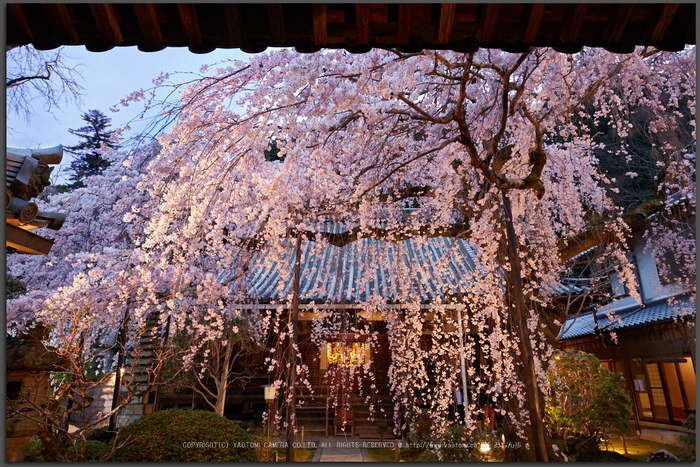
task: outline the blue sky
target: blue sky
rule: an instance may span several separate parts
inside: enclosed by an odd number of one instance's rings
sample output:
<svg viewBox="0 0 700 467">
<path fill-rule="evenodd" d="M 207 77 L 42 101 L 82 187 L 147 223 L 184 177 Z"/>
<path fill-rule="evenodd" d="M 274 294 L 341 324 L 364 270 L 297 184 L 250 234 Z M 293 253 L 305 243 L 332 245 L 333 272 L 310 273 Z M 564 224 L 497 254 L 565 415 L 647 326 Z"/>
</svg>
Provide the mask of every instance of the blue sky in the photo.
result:
<svg viewBox="0 0 700 467">
<path fill-rule="evenodd" d="M 186 48 L 167 48 L 158 52 L 141 52 L 135 47 L 116 47 L 106 52 L 89 52 L 82 46 L 69 46 L 64 48 L 68 63 L 81 64 L 80 70 L 83 78 L 81 83 L 84 89 L 81 107 L 65 106 L 48 114 L 44 112 L 42 104 L 37 101 L 34 106 L 35 113 L 28 124 L 17 120 L 7 122 L 13 131 L 8 130 L 6 137 L 6 146 L 18 148 L 44 148 L 58 145 L 69 146 L 77 144 L 79 138 L 69 133 L 67 129 L 75 129 L 84 125 L 81 115 L 91 109 L 99 110 L 112 120 L 112 128 L 121 127 L 137 114 L 140 106 L 134 105 L 117 113 L 110 112 L 109 108 L 114 106 L 130 93 L 139 89 L 147 89 L 153 87 L 152 80 L 162 72 L 197 72 L 202 64 L 213 64 L 228 60 L 246 60 L 250 55 L 236 49 L 218 49 L 207 54 L 193 54 Z M 184 81 L 186 77 L 171 76 L 171 81 Z M 70 158 L 65 156 L 61 167 L 68 167 Z"/>
</svg>

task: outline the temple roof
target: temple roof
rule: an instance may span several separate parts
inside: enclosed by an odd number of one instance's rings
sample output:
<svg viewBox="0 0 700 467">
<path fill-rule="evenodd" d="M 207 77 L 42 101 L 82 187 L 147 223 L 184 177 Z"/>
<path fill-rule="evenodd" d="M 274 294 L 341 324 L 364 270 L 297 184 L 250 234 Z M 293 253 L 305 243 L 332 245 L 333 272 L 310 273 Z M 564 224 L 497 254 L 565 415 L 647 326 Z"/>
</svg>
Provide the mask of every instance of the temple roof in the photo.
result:
<svg viewBox="0 0 700 467">
<path fill-rule="evenodd" d="M 690 299 L 684 299 L 671 306 L 666 299 L 643 307 L 639 305 L 622 310 L 616 310 L 613 318 L 601 309 L 597 310 L 595 317 L 592 311 L 579 316 L 574 320 L 573 315 L 567 319 L 564 329 L 568 329 L 560 340 L 572 339 L 594 334 L 596 328 L 595 324 L 597 320 L 599 331 L 604 332 L 613 331 L 678 319 L 684 316 L 679 310 L 688 310 L 692 309 Z"/>
<path fill-rule="evenodd" d="M 53 230 L 59 230 L 66 219 L 66 213 L 39 211 L 38 207 L 32 200 L 41 194 L 44 189 L 50 185 L 50 176 L 54 168 L 49 165 L 57 165 L 61 162 L 63 154 L 63 147 L 59 145 L 55 147 L 34 150 L 15 148 L 6 148 L 6 251 L 27 254 L 47 255 L 53 245 L 53 241 L 32 233 L 32 230 L 47 228 Z"/>
<path fill-rule="evenodd" d="M 319 303 L 354 304 L 367 301 L 374 295 L 380 297 L 383 302 L 405 303 L 408 299 L 425 304 L 432 303 L 445 303 L 451 301 L 447 294 L 453 297 L 471 292 L 474 276 L 488 274 L 479 266 L 476 252 L 466 240 L 448 237 L 417 238 L 394 243 L 368 238 L 360 239 L 341 248 L 322 242 L 302 242 L 301 255 L 300 300 L 304 303 L 312 302 Z M 284 301 L 291 297 L 293 284 L 295 249 L 289 246 L 279 261 L 266 260 L 264 253 L 253 266 L 249 281 L 245 287 L 247 295 L 265 303 Z M 583 285 L 559 283 L 548 285 L 549 293 L 581 293 Z M 328 223 L 323 230 L 338 234 L 346 231 L 341 225 Z M 230 273 L 223 273 L 220 278 L 224 282 Z"/>
<path fill-rule="evenodd" d="M 363 238 L 341 248 L 321 242 L 302 242 L 301 260 L 300 297 L 303 302 L 362 303 L 374 294 L 392 302 L 405 300 L 408 293 L 412 300 L 427 303 L 435 300 L 444 301 L 446 291 L 456 294 L 468 291 L 472 276 L 477 268 L 475 264 L 475 252 L 466 241 L 452 238 L 440 238 L 416 239 L 393 243 L 367 238 Z M 254 267 L 246 292 L 264 303 L 283 301 L 292 294 L 295 250 L 292 246 L 286 250 L 280 262 L 266 261 L 262 257 Z M 332 230 L 340 232 L 340 227 L 333 225 Z M 280 264 L 284 264 L 284 272 L 280 272 Z M 399 276 L 408 281 L 401 284 Z"/>
</svg>

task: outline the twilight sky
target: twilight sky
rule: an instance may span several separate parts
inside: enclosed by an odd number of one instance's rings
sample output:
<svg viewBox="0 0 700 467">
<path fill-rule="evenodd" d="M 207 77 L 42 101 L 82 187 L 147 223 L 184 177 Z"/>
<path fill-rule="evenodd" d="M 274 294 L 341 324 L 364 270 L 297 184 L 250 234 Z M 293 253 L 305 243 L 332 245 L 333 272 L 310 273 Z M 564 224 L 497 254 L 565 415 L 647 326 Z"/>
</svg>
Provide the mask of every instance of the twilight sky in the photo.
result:
<svg viewBox="0 0 700 467">
<path fill-rule="evenodd" d="M 69 146 L 77 144 L 79 138 L 69 133 L 68 128 L 76 129 L 84 125 L 81 115 L 91 109 L 99 110 L 112 120 L 111 130 L 120 127 L 136 115 L 141 106 L 133 104 L 117 113 L 108 110 L 133 91 L 154 87 L 152 81 L 162 72 L 172 73 L 170 81 L 179 82 L 188 80 L 186 75 L 176 76 L 174 72 L 197 72 L 202 64 L 213 64 L 232 59 L 246 60 L 249 55 L 237 49 L 218 49 L 207 54 L 193 54 L 186 47 L 178 48 L 171 47 L 158 52 L 141 52 L 135 47 L 116 47 L 109 51 L 96 53 L 87 51 L 84 46 L 69 46 L 63 49 L 68 62 L 83 64 L 79 69 L 83 77 L 84 94 L 81 107 L 63 105 L 60 110 L 54 110 L 52 115 L 44 112 L 42 103 L 38 101 L 34 104 L 35 113 L 28 125 L 23 121 L 7 121 L 6 146 L 18 148 L 44 148 L 58 145 Z M 66 153 L 61 168 L 68 167 L 70 157 Z"/>
</svg>

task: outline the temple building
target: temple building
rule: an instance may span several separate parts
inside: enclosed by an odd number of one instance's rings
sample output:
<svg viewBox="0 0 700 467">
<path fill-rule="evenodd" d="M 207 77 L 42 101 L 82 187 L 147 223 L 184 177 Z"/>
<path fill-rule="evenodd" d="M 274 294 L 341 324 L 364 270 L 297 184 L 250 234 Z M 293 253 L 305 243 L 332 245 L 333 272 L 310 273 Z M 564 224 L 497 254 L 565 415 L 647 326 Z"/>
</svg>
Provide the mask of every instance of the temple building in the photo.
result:
<svg viewBox="0 0 700 467">
<path fill-rule="evenodd" d="M 377 438 L 377 426 L 381 421 L 391 425 L 394 406 L 390 392 L 389 369 L 392 364 L 386 310 L 400 314 L 408 307 L 398 302 L 398 296 L 410 296 L 419 305 L 425 321 L 420 339 L 420 347 L 427 350 L 432 344 L 431 331 L 436 308 L 456 319 L 465 309 L 464 305 L 450 302 L 450 294 L 456 296 L 469 290 L 470 278 L 477 269 L 475 253 L 466 241 L 452 238 L 434 238 L 422 240 L 408 240 L 395 244 L 364 238 L 342 248 L 315 242 L 302 242 L 301 253 L 303 260 L 299 291 L 300 298 L 297 342 L 302 361 L 306 365 L 311 389 L 301 388 L 298 399 L 303 402 L 296 409 L 299 424 L 306 432 L 325 432 L 330 435 L 334 432 L 334 404 L 348 404 L 354 413 L 353 433 L 365 438 Z M 293 275 L 281 270 L 284 263 L 293 269 L 295 249 L 289 249 L 289 256 L 277 262 L 261 262 L 251 275 L 248 294 L 256 299 L 256 304 L 239 304 L 236 308 L 255 308 L 263 312 L 286 314 L 290 308 L 285 298 L 289 297 L 293 286 Z M 266 408 L 262 387 L 270 383 L 271 376 L 266 370 L 264 359 L 269 355 L 262 352 L 248 357 L 247 363 L 256 363 L 258 370 L 244 387 L 229 387 L 225 416 L 251 424 L 260 422 Z M 201 395 L 183 391 L 177 394 L 161 393 L 157 409 L 187 406 L 207 408 Z M 153 410 L 154 392 L 125 411 L 125 417 L 132 419 Z M 366 305 L 381 296 L 383 313 Z M 422 274 L 402 274 L 403 279 L 398 278 L 397 271 L 420 270 Z M 367 400 L 368 395 L 372 400 L 374 416 L 370 416 Z M 460 369 L 460 362 L 457 358 L 450 364 L 455 368 Z M 325 318 L 329 321 L 319 328 L 316 322 Z M 428 392 L 436 385 L 432 379 L 428 384 Z M 364 368 L 370 368 L 371 374 L 364 374 Z"/>
</svg>

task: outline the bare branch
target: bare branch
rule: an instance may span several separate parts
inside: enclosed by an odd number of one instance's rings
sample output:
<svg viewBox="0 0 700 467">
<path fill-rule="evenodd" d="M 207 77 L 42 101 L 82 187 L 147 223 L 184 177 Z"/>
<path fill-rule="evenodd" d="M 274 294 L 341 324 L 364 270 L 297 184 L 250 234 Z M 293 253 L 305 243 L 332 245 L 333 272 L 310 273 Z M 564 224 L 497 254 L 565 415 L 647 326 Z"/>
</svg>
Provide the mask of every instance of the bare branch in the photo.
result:
<svg viewBox="0 0 700 467">
<path fill-rule="evenodd" d="M 62 48 L 52 51 L 39 51 L 30 46 L 14 47 L 6 52 L 7 71 L 6 75 L 7 105 L 8 115 L 16 115 L 29 122 L 34 111 L 32 101 L 37 98 L 42 101 L 45 111 L 50 112 L 55 108 L 60 108 L 63 104 L 80 104 L 83 88 L 80 82 L 83 78 L 78 70 L 79 65 L 70 65 L 65 61 Z"/>
</svg>

